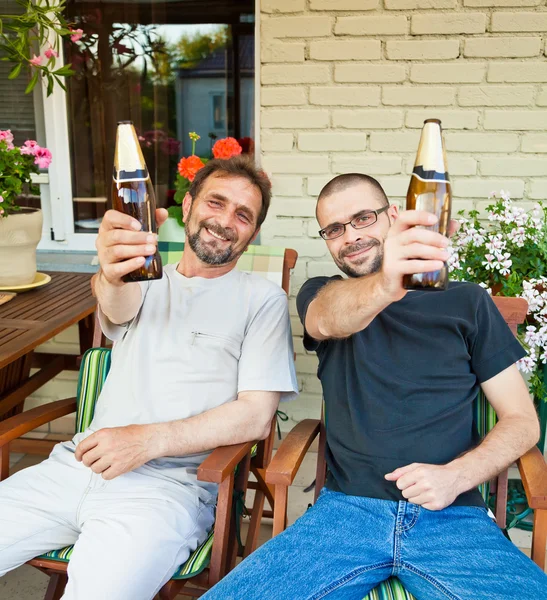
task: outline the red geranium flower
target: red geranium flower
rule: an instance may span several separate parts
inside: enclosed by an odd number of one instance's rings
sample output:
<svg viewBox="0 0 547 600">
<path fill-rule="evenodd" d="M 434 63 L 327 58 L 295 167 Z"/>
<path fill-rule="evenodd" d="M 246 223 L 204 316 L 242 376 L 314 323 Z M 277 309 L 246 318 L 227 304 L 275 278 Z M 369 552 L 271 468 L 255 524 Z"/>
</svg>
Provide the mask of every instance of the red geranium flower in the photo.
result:
<svg viewBox="0 0 547 600">
<path fill-rule="evenodd" d="M 228 159 L 234 156 L 241 154 L 242 150 L 241 146 L 235 138 L 231 137 L 226 137 L 228 138 L 221 139 L 216 142 L 212 148 L 213 156 L 218 159 Z"/>
<path fill-rule="evenodd" d="M 186 158 L 182 157 L 178 164 L 178 170 L 180 175 L 186 178 L 191 182 L 194 180 L 196 173 L 205 165 L 197 155 L 192 155 Z"/>
</svg>

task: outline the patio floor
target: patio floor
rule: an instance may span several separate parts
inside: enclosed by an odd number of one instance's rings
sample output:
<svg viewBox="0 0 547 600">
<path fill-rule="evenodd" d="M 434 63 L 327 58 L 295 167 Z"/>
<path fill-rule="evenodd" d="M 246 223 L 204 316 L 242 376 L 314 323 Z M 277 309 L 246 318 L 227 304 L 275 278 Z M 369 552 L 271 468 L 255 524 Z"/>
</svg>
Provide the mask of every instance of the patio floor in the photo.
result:
<svg viewBox="0 0 547 600">
<path fill-rule="evenodd" d="M 25 565 L 0 578 L 0 600 L 41 600 L 44 596 L 48 581 L 48 577 L 36 569 L 27 565 Z M 304 489 L 312 482 L 315 477 L 316 453 L 309 452 L 304 460 L 296 478 L 295 483 L 289 490 L 288 517 L 290 523 L 294 522 L 306 509 L 308 505 L 313 499 L 313 492 L 305 493 Z M 511 529 L 510 534 L 512 539 L 522 551 L 529 555 L 531 544 L 531 533 L 515 529 Z M 13 455 L 11 461 L 13 472 L 41 461 L 42 457 L 27 455 Z M 259 544 L 263 543 L 271 537 L 271 520 L 265 519 L 262 525 Z M 183 595 L 176 597 L 182 600 L 191 599 Z"/>
</svg>

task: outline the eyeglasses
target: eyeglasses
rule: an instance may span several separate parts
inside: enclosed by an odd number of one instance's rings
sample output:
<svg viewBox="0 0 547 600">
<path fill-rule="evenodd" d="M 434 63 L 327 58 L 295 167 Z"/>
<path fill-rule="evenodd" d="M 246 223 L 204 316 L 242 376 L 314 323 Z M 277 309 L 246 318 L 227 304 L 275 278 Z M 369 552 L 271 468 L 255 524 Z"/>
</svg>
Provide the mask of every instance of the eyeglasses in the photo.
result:
<svg viewBox="0 0 547 600">
<path fill-rule="evenodd" d="M 362 229 L 370 226 L 377 222 L 378 216 L 389 208 L 389 204 L 377 210 L 370 210 L 364 211 L 356 215 L 349 221 L 345 223 L 337 223 L 330 225 L 319 231 L 321 237 L 326 240 L 332 240 L 342 236 L 345 232 L 347 224 L 356 229 Z"/>
</svg>

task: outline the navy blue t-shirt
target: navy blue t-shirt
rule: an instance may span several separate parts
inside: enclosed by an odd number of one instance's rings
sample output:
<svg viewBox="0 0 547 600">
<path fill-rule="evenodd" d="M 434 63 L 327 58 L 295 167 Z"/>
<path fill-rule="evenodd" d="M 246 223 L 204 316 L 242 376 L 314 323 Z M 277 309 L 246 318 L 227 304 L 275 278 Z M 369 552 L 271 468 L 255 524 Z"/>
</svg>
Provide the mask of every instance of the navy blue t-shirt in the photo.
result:
<svg viewBox="0 0 547 600">
<path fill-rule="evenodd" d="M 307 350 L 316 350 L 319 359 L 318 376 L 322 383 L 326 412 L 328 488 L 348 494 L 399 501 L 404 499 L 396 484 L 385 480 L 384 475 L 410 463 L 445 464 L 474 447 L 478 441 L 473 419 L 473 402 L 479 390 L 479 386 L 526 355 L 486 291 L 476 284 L 452 281 L 445 292 L 410 292 L 403 299 L 388 306 L 363 330 L 346 339 L 314 340 L 305 331 L 304 344 Z M 298 312 L 303 323 L 310 303 L 325 284 L 342 277 L 314 277 L 302 286 L 297 299 Z M 459 495 L 454 505 L 483 505 L 481 497 L 477 489 Z"/>
</svg>

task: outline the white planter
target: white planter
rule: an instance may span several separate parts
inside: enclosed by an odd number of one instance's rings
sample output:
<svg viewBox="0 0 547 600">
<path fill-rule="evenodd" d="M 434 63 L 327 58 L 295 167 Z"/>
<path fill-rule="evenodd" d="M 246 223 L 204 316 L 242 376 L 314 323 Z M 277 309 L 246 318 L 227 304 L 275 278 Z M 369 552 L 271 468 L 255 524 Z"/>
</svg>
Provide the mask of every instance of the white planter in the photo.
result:
<svg viewBox="0 0 547 600">
<path fill-rule="evenodd" d="M 43 215 L 41 210 L 37 209 L 23 208 L 19 213 L 11 214 L 6 217 L 0 217 L 0 287 L 22 285 L 34 282 L 36 273 L 36 248 L 41 238 Z"/>
<path fill-rule="evenodd" d="M 158 240 L 161 242 L 185 242 L 185 228 L 179 225 L 177 219 L 173 217 L 169 217 L 159 229 L 158 234 Z"/>
</svg>

